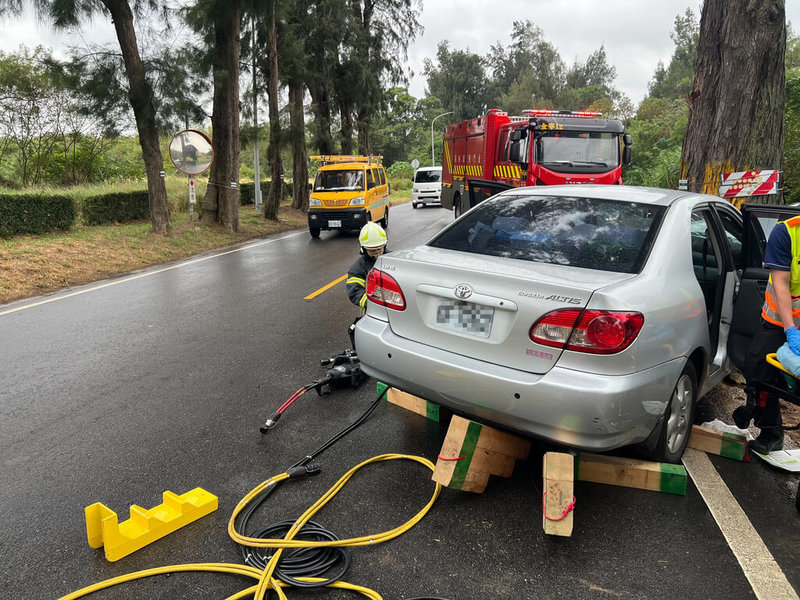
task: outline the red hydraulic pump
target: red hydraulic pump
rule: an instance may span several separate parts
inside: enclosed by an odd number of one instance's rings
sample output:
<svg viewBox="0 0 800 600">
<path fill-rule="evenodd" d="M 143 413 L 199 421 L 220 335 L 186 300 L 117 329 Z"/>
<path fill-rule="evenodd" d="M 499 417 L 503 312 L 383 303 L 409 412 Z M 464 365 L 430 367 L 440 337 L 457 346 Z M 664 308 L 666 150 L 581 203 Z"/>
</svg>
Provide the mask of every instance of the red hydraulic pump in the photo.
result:
<svg viewBox="0 0 800 600">
<path fill-rule="evenodd" d="M 453 210 L 456 217 L 484 199 L 502 190 L 522 186 L 568 184 L 622 184 L 622 165 L 630 164 L 632 141 L 620 120 L 601 118 L 601 113 L 585 111 L 542 110 L 524 110 L 522 116 L 511 116 L 497 109 L 490 109 L 486 115 L 446 126 L 443 141 L 442 206 Z"/>
</svg>

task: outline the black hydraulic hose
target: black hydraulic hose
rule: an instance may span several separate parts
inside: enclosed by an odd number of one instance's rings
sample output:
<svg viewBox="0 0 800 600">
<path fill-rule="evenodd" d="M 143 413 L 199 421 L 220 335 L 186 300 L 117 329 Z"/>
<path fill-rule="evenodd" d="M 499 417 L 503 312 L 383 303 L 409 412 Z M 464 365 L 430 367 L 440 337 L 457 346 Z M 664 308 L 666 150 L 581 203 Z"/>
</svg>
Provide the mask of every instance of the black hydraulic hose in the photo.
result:
<svg viewBox="0 0 800 600">
<path fill-rule="evenodd" d="M 275 572 L 277 577 L 286 583 L 300 587 L 322 587 L 342 577 L 350 565 L 350 551 L 344 547 L 299 549 L 305 554 L 293 552 L 288 555 L 295 561 L 291 569 L 283 564 L 287 554 L 282 555 Z M 306 473 L 311 474 L 318 472 L 320 467 L 311 462 L 326 450 L 363 424 L 376 409 L 388 391 L 388 386 L 379 394 L 375 400 L 359 418 L 332 437 L 316 450 L 295 463 L 287 472 L 305 467 Z M 251 537 L 268 538 L 276 529 L 281 530 L 285 523 L 292 525 L 294 521 L 284 521 L 267 526 L 247 535 L 247 524 L 255 511 L 278 487 L 277 483 L 268 487 L 242 510 L 237 519 L 236 530 Z M 301 539 L 304 535 L 321 536 L 315 539 L 326 540 L 336 540 L 336 536 L 316 523 L 310 522 L 301 529 L 296 538 Z M 344 567 L 336 576 L 323 582 L 312 583 L 296 580 L 295 576 L 317 577 L 340 560 L 344 560 Z M 245 564 L 263 569 L 269 559 L 248 546 L 240 545 Z M 333 555 L 339 556 L 335 561 L 330 561 Z M 321 564 L 326 564 L 325 569 L 319 570 Z M 295 568 L 299 562 L 303 568 Z"/>
</svg>

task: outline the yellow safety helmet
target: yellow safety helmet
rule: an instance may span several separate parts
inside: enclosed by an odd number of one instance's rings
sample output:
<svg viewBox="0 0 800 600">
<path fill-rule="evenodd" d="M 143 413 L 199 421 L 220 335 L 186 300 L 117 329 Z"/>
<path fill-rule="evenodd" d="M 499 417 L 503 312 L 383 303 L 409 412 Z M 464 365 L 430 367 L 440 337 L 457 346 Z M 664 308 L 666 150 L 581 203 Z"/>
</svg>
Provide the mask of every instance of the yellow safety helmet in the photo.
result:
<svg viewBox="0 0 800 600">
<path fill-rule="evenodd" d="M 378 224 L 374 222 L 369 222 L 360 229 L 359 239 L 360 245 L 365 249 L 378 248 L 387 245 L 387 235 L 383 228 Z"/>
</svg>

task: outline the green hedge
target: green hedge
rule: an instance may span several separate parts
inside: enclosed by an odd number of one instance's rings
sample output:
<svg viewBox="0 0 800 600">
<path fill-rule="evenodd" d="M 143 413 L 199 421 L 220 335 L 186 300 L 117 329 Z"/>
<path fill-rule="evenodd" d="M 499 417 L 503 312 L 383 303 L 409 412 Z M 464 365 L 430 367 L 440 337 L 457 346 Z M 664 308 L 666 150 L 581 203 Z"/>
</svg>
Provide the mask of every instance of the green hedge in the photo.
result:
<svg viewBox="0 0 800 600">
<path fill-rule="evenodd" d="M 240 199 L 240 204 L 243 205 L 254 204 L 255 200 L 255 182 L 239 183 Z M 283 184 L 281 199 L 287 198 L 291 198 L 293 193 L 293 188 L 291 182 L 284 181 Z M 268 180 L 261 182 L 262 198 L 262 203 L 266 200 L 271 182 Z"/>
<path fill-rule="evenodd" d="M 37 193 L 39 194 L 0 194 L 0 237 L 9 237 L 14 235 L 33 234 L 40 234 L 58 230 L 67 230 L 75 224 L 75 208 L 71 197 L 64 195 Z"/>
<path fill-rule="evenodd" d="M 107 223 L 136 221 L 149 218 L 149 208 L 148 191 L 121 192 L 88 197 L 82 202 L 82 222 L 87 225 L 98 225 Z"/>
</svg>

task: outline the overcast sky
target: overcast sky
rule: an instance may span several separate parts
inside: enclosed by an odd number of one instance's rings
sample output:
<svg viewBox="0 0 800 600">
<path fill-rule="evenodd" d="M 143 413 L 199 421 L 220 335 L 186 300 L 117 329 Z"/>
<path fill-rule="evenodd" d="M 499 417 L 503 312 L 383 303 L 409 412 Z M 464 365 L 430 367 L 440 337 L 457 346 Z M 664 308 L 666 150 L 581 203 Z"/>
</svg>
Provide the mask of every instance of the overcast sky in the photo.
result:
<svg viewBox="0 0 800 600">
<path fill-rule="evenodd" d="M 499 42 L 505 46 L 509 44 L 513 20 L 530 20 L 543 31 L 545 39 L 554 45 L 567 65 L 579 61 L 584 62 L 592 52 L 604 45 L 609 63 L 616 68 L 615 85 L 637 105 L 645 96 L 648 84 L 659 61 L 667 65 L 675 47 L 669 35 L 673 31 L 675 18 L 691 8 L 699 20 L 701 9 L 701 0 L 540 0 L 506 0 L 490 2 L 483 0 L 424 0 L 420 20 L 425 32 L 409 46 L 408 66 L 415 73 L 410 82 L 410 93 L 418 98 L 424 95 L 425 83 L 422 73 L 425 58 L 435 59 L 437 44 L 443 40 L 449 41 L 451 49 L 469 50 L 480 55 L 486 54 L 491 46 Z M 36 22 L 31 14 L 0 22 L 0 51 L 15 51 L 21 43 L 31 47 L 40 44 L 52 48 L 59 54 L 67 44 L 82 46 L 87 41 L 116 41 L 110 20 L 98 19 L 80 35 L 55 35 L 48 26 Z M 800 29 L 800 0 L 786 0 L 787 17 L 796 32 Z"/>
</svg>

